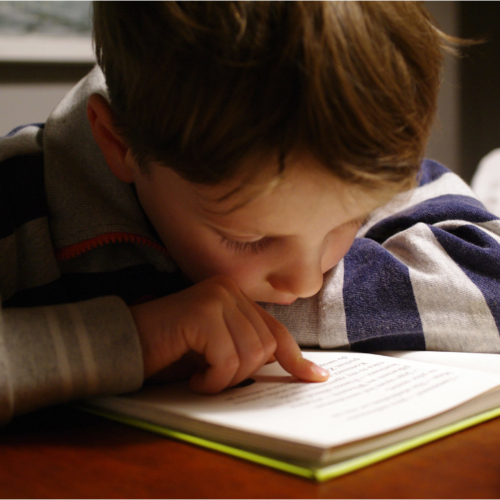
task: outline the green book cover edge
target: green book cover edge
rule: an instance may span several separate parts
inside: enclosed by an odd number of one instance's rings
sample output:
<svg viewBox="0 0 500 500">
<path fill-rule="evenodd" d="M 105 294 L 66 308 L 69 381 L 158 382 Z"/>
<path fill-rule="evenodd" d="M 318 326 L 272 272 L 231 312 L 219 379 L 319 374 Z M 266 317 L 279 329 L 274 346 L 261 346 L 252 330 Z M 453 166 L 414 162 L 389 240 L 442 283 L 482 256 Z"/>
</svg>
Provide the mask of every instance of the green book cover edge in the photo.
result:
<svg viewBox="0 0 500 500">
<path fill-rule="evenodd" d="M 128 425 L 157 434 L 189 443 L 260 464 L 292 474 L 321 482 L 335 478 L 405 452 L 431 442 L 500 416 L 500 407 L 476 415 L 433 431 L 400 442 L 363 455 L 334 464 L 316 468 L 297 465 L 292 463 L 220 443 L 165 427 L 132 417 L 97 408 L 83 403 L 72 405 L 81 410 Z"/>
</svg>

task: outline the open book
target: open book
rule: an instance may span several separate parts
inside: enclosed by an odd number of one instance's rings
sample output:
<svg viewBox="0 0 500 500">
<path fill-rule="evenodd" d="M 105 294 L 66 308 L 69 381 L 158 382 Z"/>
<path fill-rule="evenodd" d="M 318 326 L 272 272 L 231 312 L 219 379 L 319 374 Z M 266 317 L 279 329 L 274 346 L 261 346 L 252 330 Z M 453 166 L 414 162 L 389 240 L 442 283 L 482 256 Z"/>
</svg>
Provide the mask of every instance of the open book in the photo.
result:
<svg viewBox="0 0 500 500">
<path fill-rule="evenodd" d="M 190 391 L 187 382 L 171 383 L 160 386 L 148 386 L 131 395 L 97 398 L 85 403 L 84 408 L 98 414 L 155 432 L 251 460 L 306 477 L 323 480 L 343 474 L 500 415 L 500 355 L 482 354 L 396 351 L 372 354 L 338 351 L 305 351 L 304 356 L 330 370 L 330 379 L 323 383 L 303 383 L 289 375 L 276 363 L 264 366 L 257 374 L 240 385 L 213 396 L 200 395 Z"/>
</svg>

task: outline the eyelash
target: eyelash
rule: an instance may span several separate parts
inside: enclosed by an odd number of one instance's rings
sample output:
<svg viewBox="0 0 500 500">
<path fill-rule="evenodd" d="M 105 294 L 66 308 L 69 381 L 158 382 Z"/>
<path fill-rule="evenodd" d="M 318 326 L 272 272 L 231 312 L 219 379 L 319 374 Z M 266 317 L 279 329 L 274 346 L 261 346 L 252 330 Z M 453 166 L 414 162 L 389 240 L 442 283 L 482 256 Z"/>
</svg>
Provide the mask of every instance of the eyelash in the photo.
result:
<svg viewBox="0 0 500 500">
<path fill-rule="evenodd" d="M 357 228 L 361 228 L 365 223 L 367 220 L 367 218 L 363 219 L 362 219 L 355 221 L 353 221 L 350 225 L 356 226 Z"/>
<path fill-rule="evenodd" d="M 220 236 L 220 242 L 236 253 L 242 253 L 248 251 L 256 254 L 261 252 L 267 248 L 271 244 L 272 238 L 263 238 L 257 241 L 253 242 L 242 242 L 234 240 L 229 239 L 223 236 Z"/>
<path fill-rule="evenodd" d="M 248 251 L 257 254 L 265 250 L 272 242 L 272 238 L 265 237 L 257 241 L 253 242 L 242 242 L 230 239 L 225 237 L 221 235 L 220 238 L 221 243 L 225 245 L 228 248 L 236 253 L 242 253 Z M 351 222 L 349 225 L 359 228 L 366 222 L 366 219 Z"/>
</svg>

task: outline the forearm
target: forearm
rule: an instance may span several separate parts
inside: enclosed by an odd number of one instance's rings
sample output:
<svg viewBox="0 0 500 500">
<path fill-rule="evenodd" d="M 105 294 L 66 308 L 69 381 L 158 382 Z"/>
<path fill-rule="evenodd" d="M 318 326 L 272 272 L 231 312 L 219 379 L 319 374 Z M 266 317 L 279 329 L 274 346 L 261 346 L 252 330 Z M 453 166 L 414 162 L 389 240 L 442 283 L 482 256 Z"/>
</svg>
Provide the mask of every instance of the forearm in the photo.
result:
<svg viewBox="0 0 500 500">
<path fill-rule="evenodd" d="M 24 413 L 43 406 L 100 394 L 109 394 L 130 391 L 140 387 L 143 380 L 142 354 L 134 323 L 126 305 L 117 297 L 104 297 L 78 303 L 46 307 L 3 309 L 0 327 L 0 360 L 1 364 L 0 385 L 0 422 L 5 423 L 14 415 Z"/>
</svg>

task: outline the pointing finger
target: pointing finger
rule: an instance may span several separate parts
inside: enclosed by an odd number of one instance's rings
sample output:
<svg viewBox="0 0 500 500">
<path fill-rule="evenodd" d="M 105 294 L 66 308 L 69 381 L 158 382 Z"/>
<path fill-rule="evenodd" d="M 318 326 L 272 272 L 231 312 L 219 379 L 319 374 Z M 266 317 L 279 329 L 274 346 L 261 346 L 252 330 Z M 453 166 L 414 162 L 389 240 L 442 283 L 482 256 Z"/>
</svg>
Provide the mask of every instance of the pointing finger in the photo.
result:
<svg viewBox="0 0 500 500">
<path fill-rule="evenodd" d="M 291 335 L 286 327 L 261 308 L 262 312 L 264 313 L 262 317 L 272 332 L 277 342 L 277 346 L 274 355 L 279 364 L 288 372 L 294 376 L 304 381 L 319 382 L 326 381 L 329 376 L 329 372 L 323 368 L 304 358 L 298 345 Z"/>
</svg>

